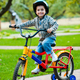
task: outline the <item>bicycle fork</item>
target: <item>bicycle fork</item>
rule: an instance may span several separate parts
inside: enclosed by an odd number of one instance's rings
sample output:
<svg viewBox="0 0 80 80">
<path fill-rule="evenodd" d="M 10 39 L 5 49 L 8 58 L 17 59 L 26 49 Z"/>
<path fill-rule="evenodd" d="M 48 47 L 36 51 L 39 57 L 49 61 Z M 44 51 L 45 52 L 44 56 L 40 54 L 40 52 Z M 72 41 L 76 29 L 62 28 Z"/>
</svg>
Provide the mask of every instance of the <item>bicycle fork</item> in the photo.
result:
<svg viewBox="0 0 80 80">
<path fill-rule="evenodd" d="M 22 77 L 25 77 L 27 70 L 27 66 L 28 62 L 27 57 L 29 57 L 25 55 L 25 50 L 24 48 L 23 55 L 18 59 L 24 61 L 25 62 L 24 69 L 22 75 Z"/>
<path fill-rule="evenodd" d="M 27 61 L 27 56 L 25 55 L 27 55 L 35 61 L 45 69 L 49 68 L 48 67 L 47 65 L 42 62 L 42 61 L 38 59 L 33 55 L 31 54 L 36 52 L 34 51 L 30 49 L 29 49 L 25 46 L 23 51 L 23 55 L 18 59 L 21 60 L 26 61 L 25 64 L 23 75 L 24 77 L 26 75 L 27 67 L 28 59 Z"/>
</svg>

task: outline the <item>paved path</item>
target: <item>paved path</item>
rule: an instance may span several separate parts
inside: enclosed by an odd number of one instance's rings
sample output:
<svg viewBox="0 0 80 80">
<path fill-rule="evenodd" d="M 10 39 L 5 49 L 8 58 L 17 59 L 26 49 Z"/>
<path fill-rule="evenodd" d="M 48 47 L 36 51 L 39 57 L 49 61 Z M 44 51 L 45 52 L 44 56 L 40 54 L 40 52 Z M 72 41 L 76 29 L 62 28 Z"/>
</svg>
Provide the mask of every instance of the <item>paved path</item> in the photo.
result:
<svg viewBox="0 0 80 80">
<path fill-rule="evenodd" d="M 21 38 L 23 37 L 19 34 L 11 34 L 11 35 L 7 37 L 2 37 L 5 38 L 9 38 L 7 39 L 14 38 Z M 73 35 L 80 34 L 80 33 L 58 33 L 55 35 L 60 36 Z M 35 37 L 39 37 L 37 34 Z"/>
<path fill-rule="evenodd" d="M 51 75 L 53 74 L 50 74 L 48 75 L 39 76 L 35 77 L 27 78 L 24 80 L 51 80 Z M 80 69 L 76 70 L 75 69 L 73 75 L 75 75 L 76 79 L 76 80 L 80 80 Z"/>
<path fill-rule="evenodd" d="M 73 35 L 80 34 L 80 33 L 64 33 L 64 31 L 56 31 L 56 35 L 59 36 Z M 3 38 L 10 38 L 8 39 L 13 38 L 15 37 L 16 38 L 21 38 L 23 37 L 19 34 L 11 34 L 10 36 L 2 37 Z M 80 29 L 75 29 L 77 30 L 69 30 L 72 31 L 80 31 Z M 34 37 L 39 37 L 38 34 Z"/>
<path fill-rule="evenodd" d="M 23 46 L 0 46 L 0 49 L 23 49 L 25 47 Z M 53 49 L 62 48 L 66 48 L 68 46 L 57 46 L 53 47 Z M 73 46 L 73 50 L 80 50 L 80 46 Z M 31 46 L 30 49 L 36 49 L 36 46 Z"/>
</svg>

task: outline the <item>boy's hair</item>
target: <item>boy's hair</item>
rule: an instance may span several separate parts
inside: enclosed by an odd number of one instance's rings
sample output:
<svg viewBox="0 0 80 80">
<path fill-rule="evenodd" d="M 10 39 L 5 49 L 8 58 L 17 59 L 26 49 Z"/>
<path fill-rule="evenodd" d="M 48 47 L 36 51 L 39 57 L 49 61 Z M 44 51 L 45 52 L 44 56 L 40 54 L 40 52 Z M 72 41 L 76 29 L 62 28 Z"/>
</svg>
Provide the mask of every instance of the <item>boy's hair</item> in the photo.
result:
<svg viewBox="0 0 80 80">
<path fill-rule="evenodd" d="M 43 5 L 44 6 L 46 10 L 46 14 L 50 13 L 49 12 L 49 7 L 46 1 L 42 0 L 37 0 L 37 1 L 33 3 L 33 9 L 36 15 L 36 7 L 40 5 Z"/>
</svg>

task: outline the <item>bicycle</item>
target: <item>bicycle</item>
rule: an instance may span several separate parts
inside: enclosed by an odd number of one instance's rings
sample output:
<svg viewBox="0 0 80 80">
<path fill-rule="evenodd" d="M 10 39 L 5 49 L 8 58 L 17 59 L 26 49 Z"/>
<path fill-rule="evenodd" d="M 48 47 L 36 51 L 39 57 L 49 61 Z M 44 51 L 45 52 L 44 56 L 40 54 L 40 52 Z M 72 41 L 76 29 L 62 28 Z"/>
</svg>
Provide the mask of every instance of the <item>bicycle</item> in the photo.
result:
<svg viewBox="0 0 80 80">
<path fill-rule="evenodd" d="M 13 76 L 13 80 L 25 80 L 25 76 L 26 74 L 28 61 L 27 57 L 29 57 L 38 63 L 38 68 L 39 66 L 40 71 L 44 72 L 47 70 L 45 69 L 52 68 L 54 69 L 55 79 L 62 80 L 69 80 L 70 77 L 73 73 L 74 68 L 73 55 L 72 57 L 71 52 L 73 49 L 71 46 L 65 48 L 57 49 L 53 49 L 54 52 L 59 51 L 56 55 L 57 55 L 58 59 L 56 62 L 53 62 L 48 60 L 49 56 L 51 57 L 50 53 L 48 56 L 45 51 L 41 53 L 39 53 L 33 50 L 28 48 L 27 45 L 28 40 L 29 38 L 33 38 L 35 35 L 41 31 L 47 31 L 45 30 L 38 30 L 26 28 L 23 27 L 23 28 L 20 27 L 20 32 L 21 36 L 26 38 L 25 46 L 24 47 L 23 51 L 23 55 L 20 57 L 18 62 L 15 68 Z M 38 31 L 32 35 L 32 36 L 28 34 L 24 35 L 23 36 L 22 29 L 28 30 L 33 30 Z M 46 56 L 45 60 L 40 60 L 35 57 L 32 53 L 39 55 L 43 55 L 46 54 Z M 55 43 L 53 43 L 52 47 L 56 46 L 55 45 Z M 51 79 L 53 80 L 53 76 L 52 74 Z M 8 27 L 13 28 L 11 25 Z M 16 26 L 13 27 L 18 28 Z"/>
</svg>

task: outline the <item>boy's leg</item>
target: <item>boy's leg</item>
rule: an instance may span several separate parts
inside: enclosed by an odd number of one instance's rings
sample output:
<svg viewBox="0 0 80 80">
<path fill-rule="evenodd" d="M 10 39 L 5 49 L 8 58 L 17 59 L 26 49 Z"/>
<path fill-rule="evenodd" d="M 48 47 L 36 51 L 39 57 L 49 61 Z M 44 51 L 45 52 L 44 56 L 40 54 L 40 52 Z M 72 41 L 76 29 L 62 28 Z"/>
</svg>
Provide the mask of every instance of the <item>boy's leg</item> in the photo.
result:
<svg viewBox="0 0 80 80">
<path fill-rule="evenodd" d="M 42 44 L 40 42 L 36 49 L 36 51 L 40 53 L 44 51 L 42 47 Z M 40 69 L 38 69 L 38 64 L 36 61 L 35 64 L 37 64 L 37 67 L 33 70 L 31 72 L 32 74 L 36 74 L 40 72 Z M 36 55 L 36 57 L 40 60 L 42 60 L 42 56 Z"/>
<path fill-rule="evenodd" d="M 36 49 L 36 52 L 42 53 L 44 50 L 41 43 L 39 43 Z M 40 60 L 42 60 L 42 56 L 38 55 L 35 56 Z"/>
<path fill-rule="evenodd" d="M 42 45 L 47 54 L 51 54 L 52 58 L 52 62 L 57 60 L 57 56 L 56 55 L 52 50 L 51 44 L 53 44 L 55 40 L 55 37 L 49 37 L 45 39 L 42 43 Z"/>
</svg>

